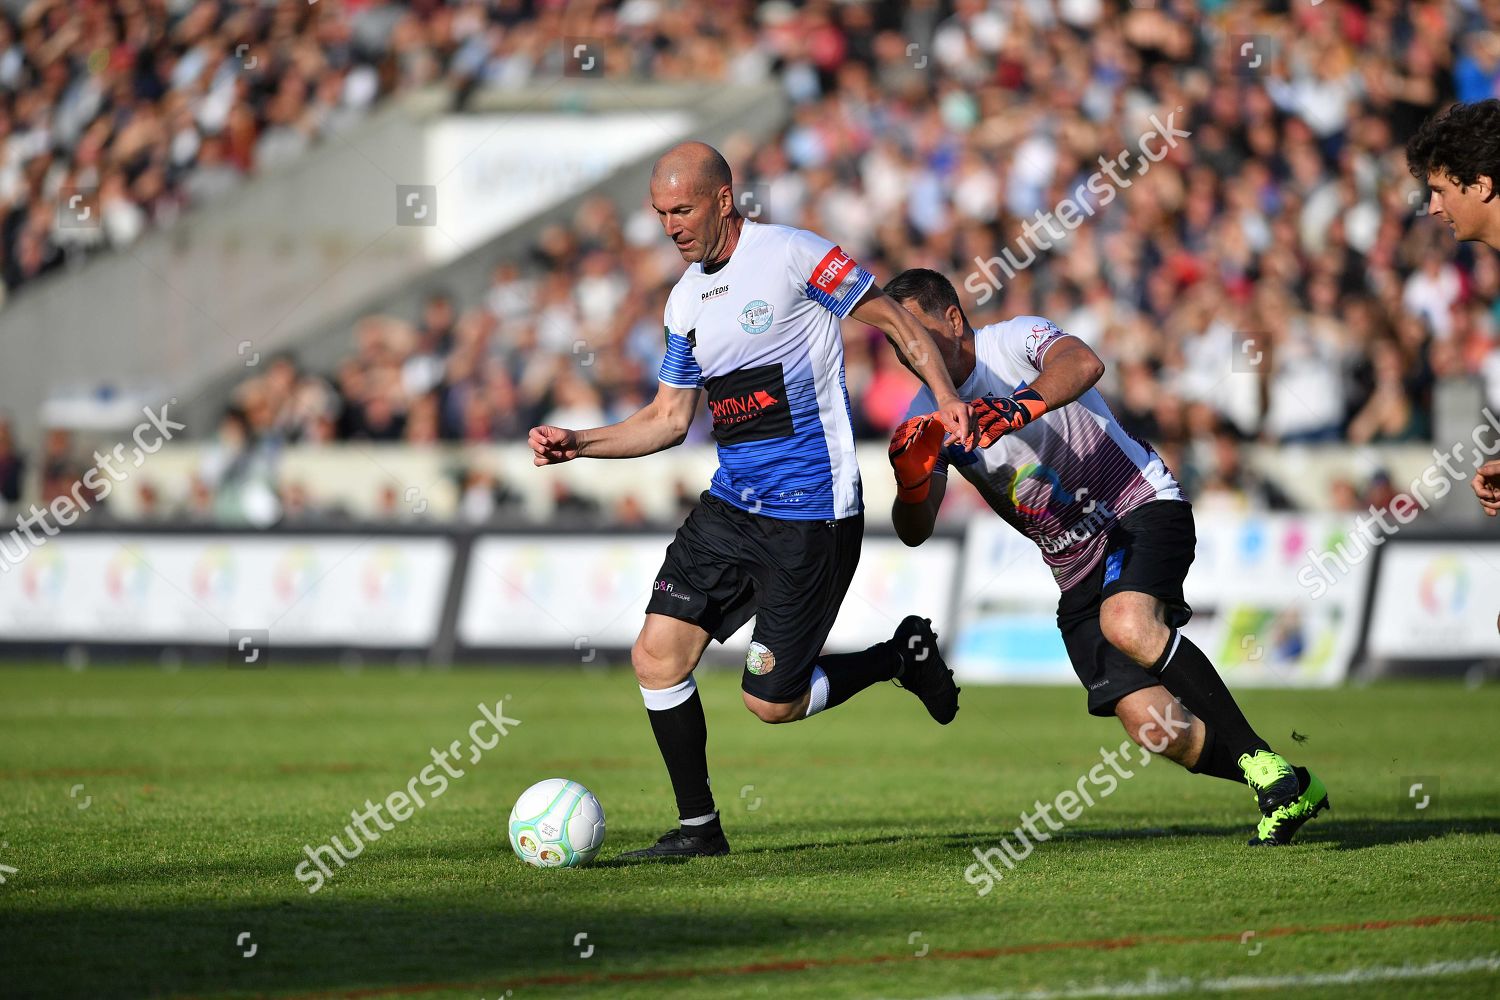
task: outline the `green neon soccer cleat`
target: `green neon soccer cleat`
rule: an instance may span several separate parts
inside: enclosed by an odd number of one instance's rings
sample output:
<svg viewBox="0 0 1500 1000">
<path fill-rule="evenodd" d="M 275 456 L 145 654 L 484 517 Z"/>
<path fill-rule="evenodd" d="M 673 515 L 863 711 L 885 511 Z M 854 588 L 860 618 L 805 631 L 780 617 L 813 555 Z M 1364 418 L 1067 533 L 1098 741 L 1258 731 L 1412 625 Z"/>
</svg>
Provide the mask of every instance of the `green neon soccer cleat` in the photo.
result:
<svg viewBox="0 0 1500 1000">
<path fill-rule="evenodd" d="M 1290 805 L 1297 800 L 1301 790 L 1295 773 L 1291 765 L 1279 755 L 1269 750 L 1260 750 L 1253 753 L 1242 754 L 1237 761 L 1247 783 L 1256 793 L 1259 807 L 1263 815 L 1269 817 L 1280 807 Z"/>
<path fill-rule="evenodd" d="M 1255 835 L 1249 842 L 1249 846 L 1283 846 L 1289 844 L 1304 824 L 1330 806 L 1326 788 L 1319 778 L 1304 768 L 1297 767 L 1295 771 L 1303 790 L 1297 799 L 1290 804 L 1279 807 L 1260 821 Z"/>
</svg>

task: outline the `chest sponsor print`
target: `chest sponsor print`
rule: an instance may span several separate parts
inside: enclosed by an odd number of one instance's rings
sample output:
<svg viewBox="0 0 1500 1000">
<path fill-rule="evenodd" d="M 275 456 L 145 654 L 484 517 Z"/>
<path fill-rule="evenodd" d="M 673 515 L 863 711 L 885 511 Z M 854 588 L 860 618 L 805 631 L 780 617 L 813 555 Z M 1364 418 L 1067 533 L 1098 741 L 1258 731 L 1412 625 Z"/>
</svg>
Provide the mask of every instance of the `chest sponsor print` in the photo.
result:
<svg viewBox="0 0 1500 1000">
<path fill-rule="evenodd" d="M 715 438 L 721 445 L 786 437 L 793 434 L 793 421 L 781 364 L 772 364 L 735 371 L 726 375 L 707 379 L 705 385 Z"/>
</svg>

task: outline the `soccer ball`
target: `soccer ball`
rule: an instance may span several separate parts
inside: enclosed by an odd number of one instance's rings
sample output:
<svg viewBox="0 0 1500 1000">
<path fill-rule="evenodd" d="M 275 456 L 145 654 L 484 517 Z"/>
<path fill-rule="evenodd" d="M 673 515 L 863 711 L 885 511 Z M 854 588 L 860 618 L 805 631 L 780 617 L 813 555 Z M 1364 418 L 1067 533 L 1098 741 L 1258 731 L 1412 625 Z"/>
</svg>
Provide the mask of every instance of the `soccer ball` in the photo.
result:
<svg viewBox="0 0 1500 1000">
<path fill-rule="evenodd" d="M 509 817 L 509 839 L 515 854 L 525 863 L 539 867 L 574 867 L 589 864 L 599 852 L 605 837 L 605 815 L 597 798 L 579 783 L 561 778 L 550 778 L 532 785 L 518 799 Z"/>
</svg>

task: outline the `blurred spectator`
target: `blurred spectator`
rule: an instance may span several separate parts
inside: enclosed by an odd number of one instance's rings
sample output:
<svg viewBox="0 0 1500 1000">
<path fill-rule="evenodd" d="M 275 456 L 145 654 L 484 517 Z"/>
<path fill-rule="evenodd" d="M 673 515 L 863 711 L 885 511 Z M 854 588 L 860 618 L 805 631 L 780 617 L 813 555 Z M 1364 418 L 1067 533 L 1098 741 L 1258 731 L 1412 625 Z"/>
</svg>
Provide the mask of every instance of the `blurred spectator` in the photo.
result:
<svg viewBox="0 0 1500 1000">
<path fill-rule="evenodd" d="M 563 479 L 552 479 L 551 488 L 552 511 L 551 516 L 553 520 L 566 523 L 580 523 L 596 520 L 599 512 L 599 502 L 574 492 Z"/>
<path fill-rule="evenodd" d="M 632 494 L 625 494 L 614 505 L 609 519 L 612 524 L 619 527 L 643 527 L 647 525 L 648 519 L 638 498 Z"/>
<path fill-rule="evenodd" d="M 73 436 L 67 429 L 54 428 L 45 431 L 43 448 L 40 465 L 41 475 L 40 506 L 45 507 L 58 497 L 70 494 L 85 470 L 73 455 Z"/>
<path fill-rule="evenodd" d="M 21 498 L 25 468 L 25 459 L 16 449 L 11 422 L 8 417 L 0 414 L 0 516 L 8 515 Z"/>
<path fill-rule="evenodd" d="M 460 485 L 459 512 L 460 519 L 471 524 L 485 524 L 501 516 L 513 513 L 520 503 L 520 497 L 495 475 L 479 468 L 467 468 L 459 470 L 458 479 Z"/>
<path fill-rule="evenodd" d="M 213 516 L 220 521 L 246 523 L 261 527 L 272 525 L 282 517 L 282 505 L 274 489 L 278 454 L 274 444 L 253 434 L 248 417 L 242 411 L 230 409 L 221 419 L 217 439 L 203 456 L 195 481 L 213 497 Z"/>
<path fill-rule="evenodd" d="M 144 480 L 137 486 L 137 498 L 136 519 L 145 522 L 154 522 L 164 519 L 166 513 L 161 502 L 160 495 L 154 484 L 148 480 Z"/>
</svg>

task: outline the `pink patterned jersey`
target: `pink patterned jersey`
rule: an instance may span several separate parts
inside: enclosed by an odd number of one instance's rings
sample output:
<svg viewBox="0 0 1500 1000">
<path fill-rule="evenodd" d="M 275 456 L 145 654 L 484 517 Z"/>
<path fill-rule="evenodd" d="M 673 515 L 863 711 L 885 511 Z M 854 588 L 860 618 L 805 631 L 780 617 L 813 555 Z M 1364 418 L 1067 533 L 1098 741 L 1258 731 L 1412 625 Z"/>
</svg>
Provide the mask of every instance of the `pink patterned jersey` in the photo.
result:
<svg viewBox="0 0 1500 1000">
<path fill-rule="evenodd" d="M 1019 430 L 1006 434 L 988 448 L 967 453 L 951 445 L 940 457 L 936 472 L 946 476 L 949 464 L 957 468 L 1001 517 L 1038 545 L 1060 588 L 1065 590 L 1088 575 L 1103 554 L 1109 529 L 1119 517 L 1148 502 L 1160 499 L 1186 499 L 1177 482 L 1153 448 L 1125 432 L 1098 391 L 1092 388 L 1074 402 L 1048 412 Z M 958 390 L 960 398 L 969 400 L 985 396 L 1006 396 L 1034 380 L 1041 370 L 1047 350 L 1067 335 L 1047 319 L 1025 315 L 979 329 L 975 334 L 976 369 Z M 932 412 L 937 407 L 930 391 L 924 387 L 909 406 L 908 416 Z"/>
</svg>

